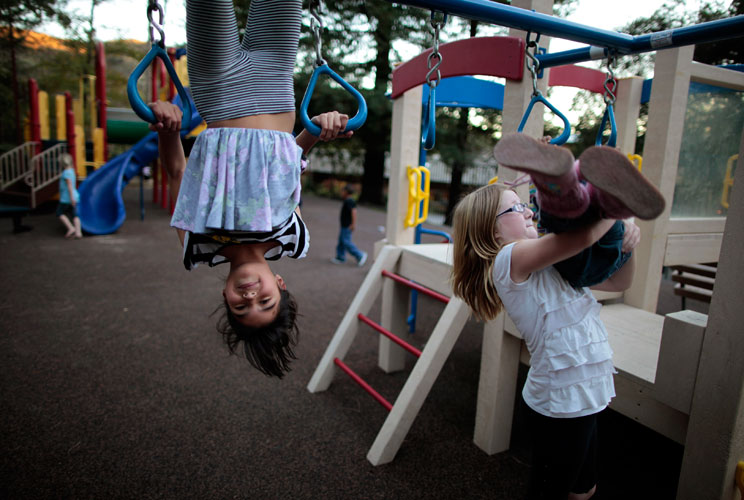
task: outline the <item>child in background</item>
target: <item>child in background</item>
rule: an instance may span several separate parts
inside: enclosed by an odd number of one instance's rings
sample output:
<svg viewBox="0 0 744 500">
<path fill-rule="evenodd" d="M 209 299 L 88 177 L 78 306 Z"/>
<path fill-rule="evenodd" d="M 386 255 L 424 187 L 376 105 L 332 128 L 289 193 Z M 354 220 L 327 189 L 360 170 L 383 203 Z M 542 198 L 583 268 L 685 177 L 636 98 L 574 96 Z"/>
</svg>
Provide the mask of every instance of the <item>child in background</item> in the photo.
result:
<svg viewBox="0 0 744 500">
<path fill-rule="evenodd" d="M 336 256 L 331 259 L 331 263 L 340 264 L 345 263 L 345 257 L 347 252 L 353 256 L 357 261 L 357 267 L 363 267 L 367 259 L 367 253 L 360 250 L 356 247 L 352 241 L 352 234 L 356 226 L 357 216 L 356 201 L 351 197 L 354 193 L 354 189 L 350 184 L 346 184 L 342 192 L 342 206 L 340 214 L 340 229 L 336 251 Z"/>
<path fill-rule="evenodd" d="M 639 172 L 621 161 L 621 154 L 612 148 L 590 148 L 580 158 L 578 169 L 591 182 L 582 185 L 573 157 L 521 134 L 516 138 L 503 137 L 494 154 L 500 163 L 532 173 L 542 210 L 551 209 L 566 231 L 538 237 L 530 208 L 509 188 L 496 184 L 481 188 L 462 199 L 454 212 L 453 293 L 464 300 L 481 320 L 494 319 L 505 307 L 523 337 L 531 356 L 531 364 L 522 393 L 534 442 L 529 498 L 589 499 L 597 489 L 597 417 L 614 396 L 612 353 L 605 328 L 599 317 L 600 306 L 582 283 L 600 280 L 592 288 L 618 292 L 630 286 L 635 266 L 631 251 L 640 242 L 640 232 L 635 224 L 599 217 L 633 215 L 652 218 L 664 210 L 653 187 L 639 179 Z M 599 243 L 619 222 L 623 226 L 620 236 L 611 233 L 609 242 L 616 259 L 594 258 Z M 556 264 L 581 256 L 563 277 Z M 593 203 L 593 214 L 585 215 Z M 633 186 L 638 192 L 625 193 Z M 612 194 L 604 187 L 612 184 Z"/>
<path fill-rule="evenodd" d="M 188 71 L 192 94 L 198 111 L 207 123 L 207 129 L 198 135 L 186 165 L 179 135 L 181 111 L 168 103 L 151 103 L 157 122 L 151 128 L 159 133 L 160 156 L 170 176 L 171 194 L 178 197 L 170 225 L 176 228 L 184 248 L 184 265 L 189 270 L 202 263 L 212 266 L 229 261 L 230 269 L 222 294 L 224 313 L 217 325 L 231 352 L 235 352 L 242 341 L 247 360 L 265 374 L 280 377 L 289 370 L 298 331 L 296 324 L 297 305 L 280 276 L 273 273 L 267 262 L 285 256 L 297 259 L 305 256 L 309 246 L 309 235 L 299 213 L 300 176 L 306 165 L 306 154 L 317 141 L 352 136 L 344 131 L 349 117 L 336 112 L 325 113 L 312 119 L 323 130 L 317 139 L 304 130 L 296 138 L 292 134 L 295 120 L 293 76 L 301 22 L 301 2 L 297 0 L 252 0 L 243 41 L 239 39 L 232 0 L 187 0 Z"/>
<path fill-rule="evenodd" d="M 78 239 L 82 238 L 81 226 L 81 222 L 77 214 L 77 208 L 79 200 L 79 194 L 76 188 L 77 180 L 72 155 L 65 153 L 59 156 L 59 162 L 63 167 L 63 171 L 59 183 L 59 203 L 56 212 L 57 216 L 67 229 L 65 236 L 68 239 L 74 238 Z"/>
</svg>

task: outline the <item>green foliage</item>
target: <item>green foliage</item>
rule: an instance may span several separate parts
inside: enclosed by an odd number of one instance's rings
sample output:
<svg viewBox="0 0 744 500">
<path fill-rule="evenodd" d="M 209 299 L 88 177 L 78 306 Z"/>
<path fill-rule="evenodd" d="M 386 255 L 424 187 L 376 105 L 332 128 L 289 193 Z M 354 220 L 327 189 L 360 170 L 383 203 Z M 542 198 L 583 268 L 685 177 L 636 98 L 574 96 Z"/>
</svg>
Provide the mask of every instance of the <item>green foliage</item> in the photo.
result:
<svg viewBox="0 0 744 500">
<path fill-rule="evenodd" d="M 648 18 L 638 18 L 618 30 L 633 35 L 646 34 L 744 14 L 744 0 L 733 0 L 727 10 L 717 1 L 702 4 L 697 11 L 686 9 L 685 0 L 668 0 Z M 581 90 L 574 100 L 572 109 L 585 110 L 582 116 L 573 131 L 578 135 L 578 142 L 570 147 L 578 153 L 594 143 L 604 107 L 600 97 Z M 742 38 L 738 38 L 699 45 L 695 47 L 693 60 L 712 65 L 744 63 Z M 648 76 L 652 73 L 655 57 L 654 52 L 619 58 L 617 72 L 618 77 L 632 75 Z M 642 151 L 648 115 L 647 106 L 643 106 L 639 120 L 639 136 L 636 147 L 637 152 Z"/>
</svg>

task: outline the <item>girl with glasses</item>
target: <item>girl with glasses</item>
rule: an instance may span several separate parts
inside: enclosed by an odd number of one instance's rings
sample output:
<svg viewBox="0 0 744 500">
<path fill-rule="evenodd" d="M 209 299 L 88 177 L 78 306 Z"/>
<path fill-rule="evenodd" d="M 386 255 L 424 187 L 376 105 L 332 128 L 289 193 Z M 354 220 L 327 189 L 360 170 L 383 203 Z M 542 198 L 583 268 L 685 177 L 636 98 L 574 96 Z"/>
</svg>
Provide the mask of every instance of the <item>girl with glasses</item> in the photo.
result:
<svg viewBox="0 0 744 500">
<path fill-rule="evenodd" d="M 640 242 L 640 232 L 635 224 L 616 220 L 632 215 L 651 219 L 663 211 L 664 201 L 621 154 L 609 147 L 591 148 L 581 155 L 578 166 L 569 151 L 519 134 L 503 137 L 494 153 L 500 164 L 530 173 L 536 186 L 541 221 L 553 231 L 539 238 L 533 219 L 534 213 L 511 188 L 497 184 L 482 187 L 461 200 L 454 211 L 452 283 L 454 294 L 464 300 L 480 320 L 492 320 L 505 308 L 522 335 L 532 359 L 522 394 L 534 439 L 529 498 L 589 499 L 596 491 L 597 418 L 615 395 L 612 355 L 605 328 L 599 317 L 600 307 L 585 283 L 598 290 L 621 291 L 630 286 L 635 266 L 631 251 Z M 566 260 L 571 264 L 562 272 L 558 269 Z M 584 185 L 580 176 L 590 181 Z"/>
</svg>

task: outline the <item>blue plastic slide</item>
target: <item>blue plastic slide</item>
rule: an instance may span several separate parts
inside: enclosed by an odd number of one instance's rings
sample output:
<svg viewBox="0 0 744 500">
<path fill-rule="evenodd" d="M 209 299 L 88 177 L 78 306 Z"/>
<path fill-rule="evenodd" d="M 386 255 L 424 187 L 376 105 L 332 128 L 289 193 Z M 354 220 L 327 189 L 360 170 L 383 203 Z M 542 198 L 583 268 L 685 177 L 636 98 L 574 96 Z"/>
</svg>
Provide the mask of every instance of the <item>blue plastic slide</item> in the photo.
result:
<svg viewBox="0 0 744 500">
<path fill-rule="evenodd" d="M 79 187 L 80 200 L 78 213 L 81 220 L 82 228 L 86 233 L 97 235 L 110 234 L 116 232 L 122 225 L 126 217 L 126 213 L 122 196 L 123 189 L 130 180 L 141 173 L 142 169 L 158 157 L 158 142 L 157 133 L 151 132 L 138 142 L 128 151 L 115 157 L 98 169 L 89 175 Z M 202 120 L 192 102 L 191 129 L 181 131 L 182 137 L 201 124 Z M 180 101 L 177 95 L 173 103 L 180 105 Z"/>
</svg>

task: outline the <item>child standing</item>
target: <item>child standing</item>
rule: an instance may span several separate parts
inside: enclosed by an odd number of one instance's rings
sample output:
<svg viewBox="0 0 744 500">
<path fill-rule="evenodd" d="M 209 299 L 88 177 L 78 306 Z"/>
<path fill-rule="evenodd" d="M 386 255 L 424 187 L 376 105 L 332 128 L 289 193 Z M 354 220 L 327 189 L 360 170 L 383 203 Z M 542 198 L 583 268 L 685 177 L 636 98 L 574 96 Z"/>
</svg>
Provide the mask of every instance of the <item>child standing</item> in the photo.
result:
<svg viewBox="0 0 744 500">
<path fill-rule="evenodd" d="M 82 238 L 81 223 L 77 213 L 77 207 L 79 200 L 79 194 L 76 185 L 77 180 L 72 155 L 65 153 L 59 156 L 59 161 L 63 168 L 62 175 L 59 182 L 59 190 L 60 196 L 56 214 L 67 230 L 65 238 L 69 239 L 74 238 L 78 239 Z"/>
<path fill-rule="evenodd" d="M 187 0 L 187 31 L 190 85 L 195 104 L 208 126 L 197 138 L 186 166 L 178 132 L 181 117 L 180 110 L 166 103 L 151 103 L 157 122 L 151 129 L 158 131 L 161 158 L 169 173 L 172 194 L 177 200 L 171 223 L 178 231 L 184 250 L 184 265 L 189 270 L 204 262 L 210 266 L 229 262 L 230 270 L 222 293 L 224 313 L 217 326 L 232 353 L 242 341 L 247 360 L 265 374 L 281 377 L 288 370 L 297 334 L 297 305 L 280 276 L 273 274 L 267 262 L 285 256 L 297 259 L 306 256 L 310 237 L 299 213 L 300 176 L 306 164 L 305 155 L 316 141 L 352 136 L 351 132 L 343 133 L 349 117 L 336 112 L 326 113 L 312 119 L 323 130 L 317 139 L 304 130 L 295 138 L 292 134 L 295 120 L 293 74 L 301 22 L 301 0 L 255 0 L 251 2 L 245 34 L 240 42 L 232 0 Z"/>
<path fill-rule="evenodd" d="M 336 252 L 336 256 L 331 259 L 331 263 L 340 264 L 345 263 L 345 257 L 347 252 L 353 256 L 357 261 L 357 267 L 363 267 L 367 259 L 367 253 L 360 250 L 356 247 L 352 241 L 352 234 L 356 226 L 357 216 L 356 202 L 352 197 L 354 190 L 350 184 L 346 184 L 342 192 L 342 206 L 340 214 L 340 228 Z"/>
<path fill-rule="evenodd" d="M 594 284 L 595 289 L 620 292 L 630 285 L 634 269 L 634 261 L 630 252 L 640 241 L 638 228 L 630 222 L 622 222 L 622 234 L 611 234 L 611 246 L 617 249 L 617 260 L 593 259 L 598 244 L 618 222 L 597 216 L 609 216 L 609 208 L 649 217 L 659 208 L 653 191 L 638 179 L 638 172 L 619 161 L 620 153 L 610 148 L 591 148 L 580 157 L 580 172 L 594 180 L 582 189 L 577 174 L 572 180 L 570 172 L 576 172 L 573 160 L 539 142 L 527 138 L 507 139 L 507 135 L 497 147 L 496 156 L 500 163 L 524 170 L 529 166 L 537 187 L 542 209 L 550 205 L 567 230 L 539 238 L 532 220 L 533 213 L 514 191 L 497 184 L 484 187 L 466 196 L 457 206 L 454 216 L 454 256 L 452 280 L 454 293 L 465 301 L 479 318 L 490 321 L 505 308 L 521 333 L 531 355 L 531 364 L 522 393 L 530 425 L 534 432 L 533 462 L 529 498 L 558 498 L 589 499 L 596 491 L 597 415 L 605 409 L 614 395 L 612 353 L 605 328 L 599 317 L 600 306 L 586 287 L 574 284 L 604 276 L 604 280 Z M 555 264 L 583 255 L 567 279 L 558 270 Z M 647 200 L 631 209 L 636 193 L 626 194 L 622 189 L 632 185 L 642 186 L 641 198 Z M 619 189 L 614 196 L 597 185 L 606 186 L 612 176 Z M 593 218 L 583 218 L 591 203 L 595 204 Z M 588 191 L 590 198 L 582 199 Z"/>
</svg>

